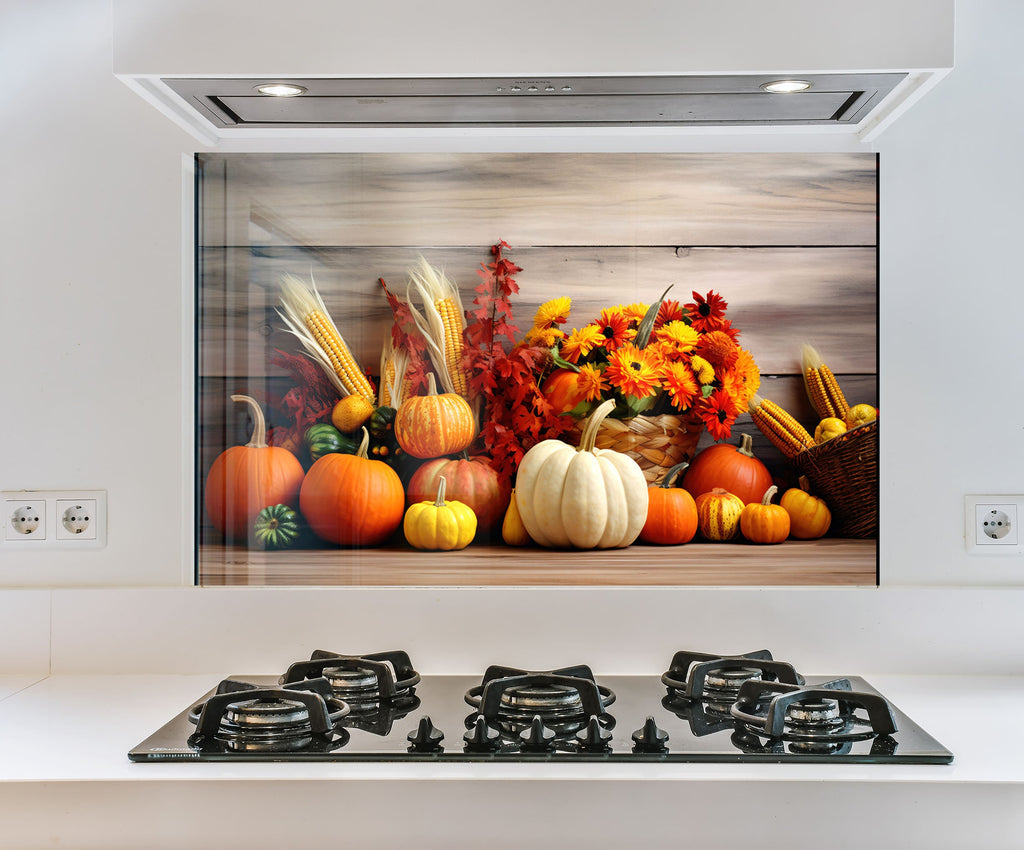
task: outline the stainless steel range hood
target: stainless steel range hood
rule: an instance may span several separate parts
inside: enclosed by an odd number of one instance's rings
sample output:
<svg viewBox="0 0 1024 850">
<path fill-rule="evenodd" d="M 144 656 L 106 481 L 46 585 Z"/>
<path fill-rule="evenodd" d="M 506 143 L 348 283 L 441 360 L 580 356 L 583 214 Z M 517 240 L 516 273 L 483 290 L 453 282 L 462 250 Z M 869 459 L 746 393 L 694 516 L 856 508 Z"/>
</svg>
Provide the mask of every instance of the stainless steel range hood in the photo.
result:
<svg viewBox="0 0 1024 850">
<path fill-rule="evenodd" d="M 954 0 L 776 0 L 771 4 L 758 0 L 634 0 L 624 4 L 587 0 L 521 0 L 494 10 L 482 10 L 477 0 L 438 0 L 430 5 L 406 0 L 369 4 L 324 0 L 294 0 L 282 5 L 263 0 L 113 0 L 113 72 L 140 95 L 202 141 L 215 146 L 233 140 L 390 139 L 491 137 L 545 139 L 554 136 L 589 141 L 614 136 L 620 149 L 634 139 L 654 138 L 669 147 L 688 135 L 843 136 L 861 146 L 933 86 L 952 67 Z M 795 78 L 809 84 L 804 91 L 782 95 L 763 90 L 764 83 Z M 276 81 L 303 89 L 299 97 L 262 96 L 256 87 Z"/>
<path fill-rule="evenodd" d="M 720 126 L 856 124 L 908 76 L 904 73 L 808 75 L 800 80 L 809 87 L 796 93 L 773 93 L 761 87 L 779 79 L 771 75 L 696 76 L 530 77 L 363 79 L 281 79 L 304 91 L 294 96 L 272 96 L 259 93 L 267 79 L 163 79 L 165 84 L 218 128 L 427 127 Z"/>
</svg>

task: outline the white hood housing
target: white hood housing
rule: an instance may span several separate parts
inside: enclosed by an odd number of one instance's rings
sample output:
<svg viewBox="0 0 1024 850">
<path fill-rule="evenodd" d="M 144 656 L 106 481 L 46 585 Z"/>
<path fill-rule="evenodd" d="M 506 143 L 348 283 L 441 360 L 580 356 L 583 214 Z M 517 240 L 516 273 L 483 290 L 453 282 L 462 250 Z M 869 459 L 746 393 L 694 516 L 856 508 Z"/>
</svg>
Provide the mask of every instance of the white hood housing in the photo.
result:
<svg viewBox="0 0 1024 850">
<path fill-rule="evenodd" d="M 114 71 L 121 79 L 204 143 L 257 138 L 345 137 L 360 133 L 409 134 L 438 129 L 461 134 L 614 133 L 620 136 L 744 133 L 833 134 L 865 144 L 953 67 L 953 0 L 867 0 L 822 3 L 818 0 L 731 0 L 726 4 L 694 0 L 635 0 L 626 4 L 583 0 L 527 0 L 492 8 L 466 0 L 361 4 L 331 0 L 294 0 L 278 6 L 262 0 L 114 0 Z M 299 94 L 275 97 L 259 90 L 268 83 L 293 85 Z M 802 91 L 773 93 L 769 83 L 799 81 Z"/>
</svg>

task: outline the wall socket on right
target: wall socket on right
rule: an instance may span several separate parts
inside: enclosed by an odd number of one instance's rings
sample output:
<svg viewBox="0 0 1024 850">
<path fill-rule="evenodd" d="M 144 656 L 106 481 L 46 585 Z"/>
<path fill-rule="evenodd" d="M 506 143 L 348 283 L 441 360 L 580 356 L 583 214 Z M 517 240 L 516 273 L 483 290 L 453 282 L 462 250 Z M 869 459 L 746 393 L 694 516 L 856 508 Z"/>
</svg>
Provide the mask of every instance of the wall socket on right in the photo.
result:
<svg viewBox="0 0 1024 850">
<path fill-rule="evenodd" d="M 965 496 L 965 543 L 968 554 L 981 555 L 1011 556 L 1024 554 L 1024 536 L 1019 527 L 1024 520 L 1024 496 L 1016 495 Z"/>
</svg>

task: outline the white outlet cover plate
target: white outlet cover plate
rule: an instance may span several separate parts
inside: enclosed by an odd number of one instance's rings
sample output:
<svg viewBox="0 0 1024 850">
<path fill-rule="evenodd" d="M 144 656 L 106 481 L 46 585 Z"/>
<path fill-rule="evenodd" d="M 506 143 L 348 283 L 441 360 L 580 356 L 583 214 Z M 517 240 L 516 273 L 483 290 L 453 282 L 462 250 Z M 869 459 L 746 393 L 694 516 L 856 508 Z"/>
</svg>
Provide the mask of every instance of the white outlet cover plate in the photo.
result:
<svg viewBox="0 0 1024 850">
<path fill-rule="evenodd" d="M 984 495 L 980 496 L 965 496 L 965 521 L 964 536 L 967 553 L 974 555 L 999 556 L 1017 556 L 1024 555 L 1024 536 L 1020 532 L 1020 525 L 1024 520 L 1024 495 Z M 1010 530 L 1003 538 L 991 539 L 984 534 L 981 529 L 984 518 L 992 510 L 1003 510 L 1010 519 Z"/>
<path fill-rule="evenodd" d="M 4 534 L 0 535 L 0 546 L 24 551 L 50 549 L 77 550 L 101 548 L 106 547 L 107 533 L 107 492 L 102 490 L 0 490 L 0 505 L 4 511 Z M 41 522 L 45 529 L 45 537 L 28 539 L 9 532 L 10 515 L 20 501 L 45 504 L 45 514 Z M 90 521 L 90 531 L 79 536 L 66 531 L 62 524 L 62 514 L 67 506 L 87 501 L 90 507 L 95 504 L 94 516 Z"/>
</svg>

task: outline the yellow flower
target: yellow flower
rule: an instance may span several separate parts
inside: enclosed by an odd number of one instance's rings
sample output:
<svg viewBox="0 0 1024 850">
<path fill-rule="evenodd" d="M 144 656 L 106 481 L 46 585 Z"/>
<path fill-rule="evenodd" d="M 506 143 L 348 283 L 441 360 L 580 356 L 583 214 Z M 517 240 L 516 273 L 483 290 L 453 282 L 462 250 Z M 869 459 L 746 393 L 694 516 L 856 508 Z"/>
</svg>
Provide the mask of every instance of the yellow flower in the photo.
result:
<svg viewBox="0 0 1024 850">
<path fill-rule="evenodd" d="M 525 345 L 547 348 L 553 347 L 559 340 L 563 339 L 565 335 L 560 329 L 552 327 L 547 329 L 534 327 L 525 336 L 523 341 Z"/>
<path fill-rule="evenodd" d="M 581 357 L 585 357 L 596 347 L 603 344 L 605 337 L 599 328 L 594 325 L 589 325 L 571 332 L 561 345 L 561 356 L 569 362 L 576 363 Z"/>
<path fill-rule="evenodd" d="M 657 342 L 662 343 L 667 347 L 675 348 L 678 352 L 688 352 L 696 346 L 700 336 L 699 332 L 685 322 L 677 320 L 669 322 L 654 332 L 654 337 Z"/>
<path fill-rule="evenodd" d="M 698 380 L 701 385 L 706 385 L 712 383 L 715 378 L 715 371 L 712 365 L 702 357 L 694 355 L 691 360 L 691 367 Z"/>
<path fill-rule="evenodd" d="M 562 324 L 567 321 L 571 306 L 571 298 L 562 296 L 548 301 L 542 304 L 537 311 L 534 318 L 534 327 L 540 329 L 548 329 L 557 324 Z"/>
<path fill-rule="evenodd" d="M 622 312 L 632 321 L 639 322 L 643 319 L 650 305 L 637 303 L 622 306 Z"/>
</svg>

